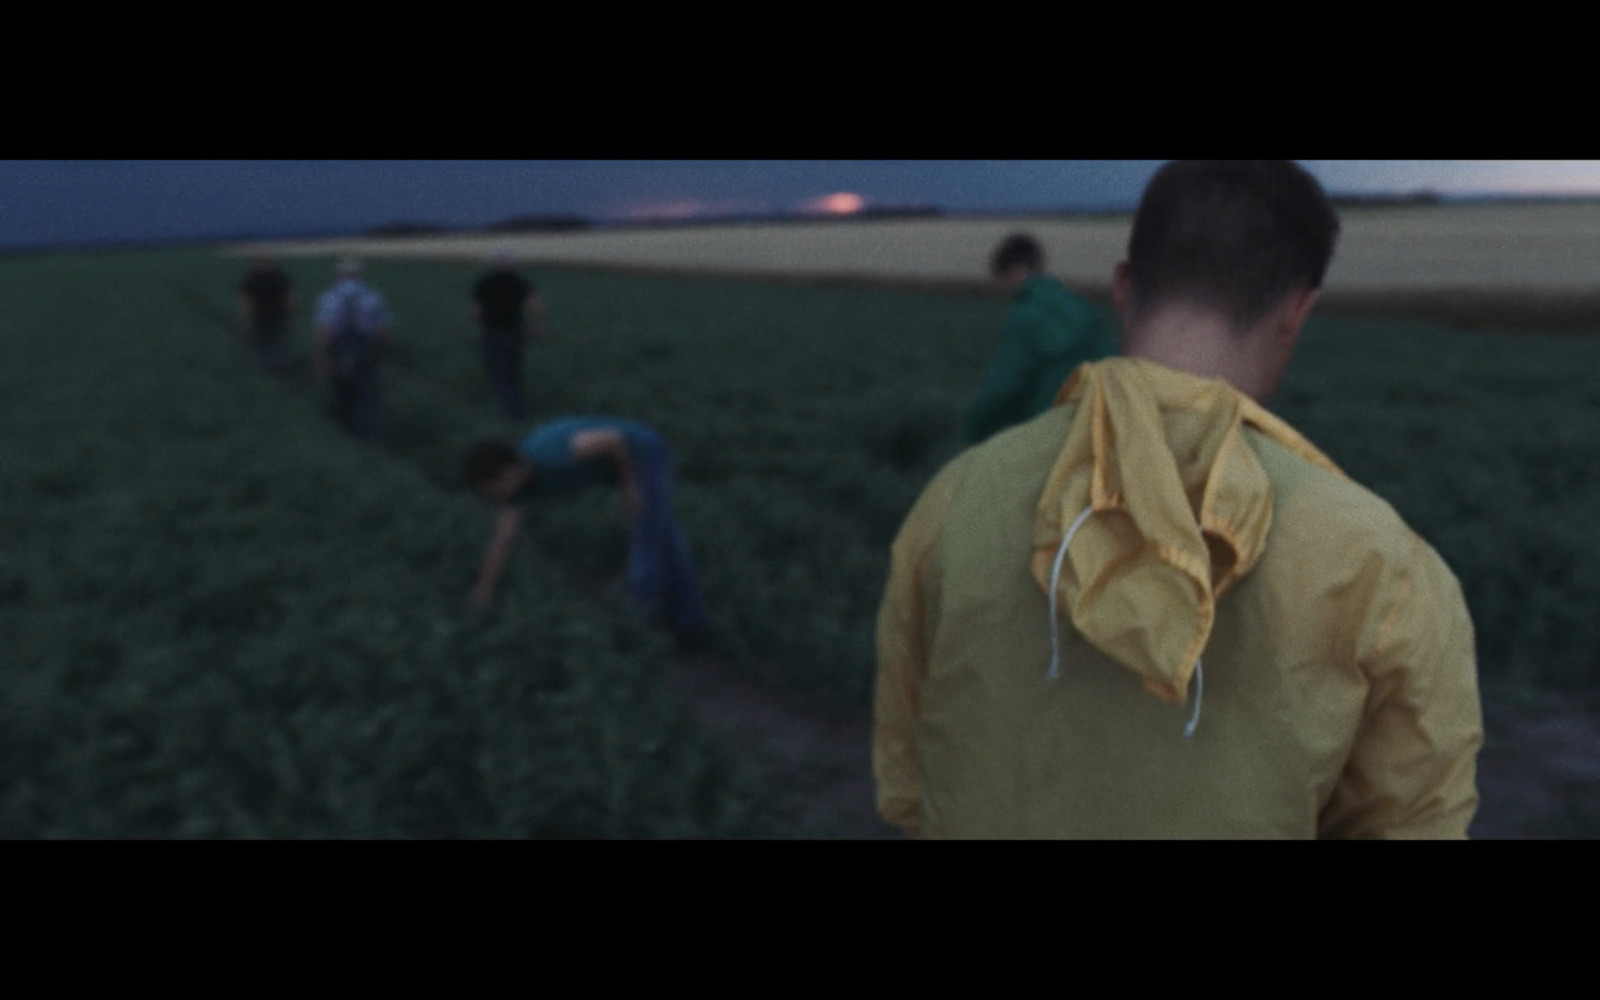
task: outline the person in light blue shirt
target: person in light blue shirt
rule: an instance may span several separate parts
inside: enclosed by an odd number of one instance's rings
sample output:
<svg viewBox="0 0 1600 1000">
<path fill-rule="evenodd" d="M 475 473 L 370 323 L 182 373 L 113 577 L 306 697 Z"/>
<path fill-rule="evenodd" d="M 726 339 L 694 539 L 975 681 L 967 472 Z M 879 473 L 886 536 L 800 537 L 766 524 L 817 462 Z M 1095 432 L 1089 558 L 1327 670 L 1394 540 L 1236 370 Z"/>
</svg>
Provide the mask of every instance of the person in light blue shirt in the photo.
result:
<svg viewBox="0 0 1600 1000">
<path fill-rule="evenodd" d="M 659 433 L 642 423 L 612 416 L 563 417 L 538 426 L 516 445 L 496 440 L 481 441 L 468 453 L 465 481 L 479 495 L 499 506 L 496 528 L 488 546 L 470 601 L 480 611 L 488 608 L 528 504 L 537 497 L 580 490 L 594 486 L 610 486 L 619 489 L 631 528 L 626 588 L 633 599 L 661 620 L 684 650 L 702 649 L 709 643 L 709 627 L 687 542 L 672 513 L 672 475 L 669 449 Z"/>
<path fill-rule="evenodd" d="M 359 261 L 346 257 L 337 267 L 338 282 L 318 299 L 314 315 L 316 368 L 319 377 L 329 379 L 333 393 L 332 413 L 340 425 L 364 440 L 371 440 L 376 434 L 377 376 L 390 335 L 390 318 L 382 297 L 361 281 Z"/>
</svg>

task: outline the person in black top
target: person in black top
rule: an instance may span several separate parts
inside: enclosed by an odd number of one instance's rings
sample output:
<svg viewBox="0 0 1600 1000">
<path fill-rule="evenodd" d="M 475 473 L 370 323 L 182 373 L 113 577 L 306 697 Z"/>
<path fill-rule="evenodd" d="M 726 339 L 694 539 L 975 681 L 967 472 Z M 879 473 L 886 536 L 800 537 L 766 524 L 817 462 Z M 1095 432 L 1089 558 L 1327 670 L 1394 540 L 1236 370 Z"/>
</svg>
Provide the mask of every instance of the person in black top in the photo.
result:
<svg viewBox="0 0 1600 1000">
<path fill-rule="evenodd" d="M 521 380 L 523 346 L 528 338 L 530 322 L 535 336 L 546 340 L 542 327 L 543 308 L 533 284 L 515 271 L 513 259 L 509 251 L 501 250 L 495 253 L 493 268 L 479 279 L 474 288 L 472 314 L 474 321 L 481 327 L 484 363 L 491 388 L 510 418 L 520 420 L 523 414 Z"/>
<path fill-rule="evenodd" d="M 282 376 L 287 371 L 286 346 L 288 321 L 295 302 L 291 281 L 286 273 L 265 257 L 254 259 L 239 285 L 240 332 L 245 341 L 257 354 L 264 368 L 273 375 Z"/>
</svg>

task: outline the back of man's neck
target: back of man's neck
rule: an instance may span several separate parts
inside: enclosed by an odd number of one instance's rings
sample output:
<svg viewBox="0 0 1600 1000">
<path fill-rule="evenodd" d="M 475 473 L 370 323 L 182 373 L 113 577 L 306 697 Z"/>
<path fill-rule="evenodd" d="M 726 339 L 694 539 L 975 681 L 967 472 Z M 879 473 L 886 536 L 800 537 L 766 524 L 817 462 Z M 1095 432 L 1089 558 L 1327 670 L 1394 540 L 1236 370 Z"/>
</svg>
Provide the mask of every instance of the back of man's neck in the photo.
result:
<svg viewBox="0 0 1600 1000">
<path fill-rule="evenodd" d="M 1258 331 L 1238 329 L 1224 314 L 1199 306 L 1179 304 L 1165 307 L 1139 318 L 1125 329 L 1122 340 L 1124 355 L 1143 359 L 1199 377 L 1226 381 L 1239 391 L 1256 398 L 1262 389 L 1261 376 L 1254 352 L 1248 347 Z"/>
</svg>

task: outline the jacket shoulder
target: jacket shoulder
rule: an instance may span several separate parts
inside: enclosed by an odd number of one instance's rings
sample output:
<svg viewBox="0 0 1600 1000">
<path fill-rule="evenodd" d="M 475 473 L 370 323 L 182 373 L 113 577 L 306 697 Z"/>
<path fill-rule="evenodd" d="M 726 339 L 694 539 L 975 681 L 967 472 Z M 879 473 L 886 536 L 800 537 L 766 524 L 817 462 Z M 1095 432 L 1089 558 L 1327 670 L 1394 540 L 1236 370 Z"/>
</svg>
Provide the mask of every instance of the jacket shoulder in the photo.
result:
<svg viewBox="0 0 1600 1000">
<path fill-rule="evenodd" d="M 1339 775 L 1318 817 L 1318 834 L 1325 837 L 1464 838 L 1476 809 L 1475 760 L 1483 739 L 1473 623 L 1460 583 L 1441 555 L 1407 524 L 1393 507 L 1370 491 L 1267 441 L 1257 449 L 1274 488 L 1275 512 L 1267 553 L 1260 564 L 1279 591 L 1279 606 L 1296 608 L 1297 630 L 1320 639 L 1320 646 L 1359 681 L 1359 700 L 1351 700 L 1351 717 L 1360 719 Z"/>
<path fill-rule="evenodd" d="M 1348 544 L 1352 535 L 1367 539 L 1369 544 L 1407 549 L 1417 537 L 1389 502 L 1359 483 L 1309 461 L 1255 429 L 1246 428 L 1246 438 L 1260 461 L 1273 490 L 1275 514 L 1273 531 L 1307 529 L 1308 537 L 1321 536 L 1331 547 Z"/>
<path fill-rule="evenodd" d="M 1459 582 L 1438 552 L 1403 520 L 1394 507 L 1368 488 L 1302 458 L 1256 431 L 1248 436 L 1273 489 L 1274 514 L 1266 551 L 1258 568 L 1302 595 L 1321 594 L 1340 615 L 1339 641 L 1352 643 L 1347 654 L 1359 661 L 1383 655 L 1393 643 L 1396 622 L 1416 616 L 1418 607 L 1436 621 L 1470 632 L 1470 619 Z"/>
</svg>

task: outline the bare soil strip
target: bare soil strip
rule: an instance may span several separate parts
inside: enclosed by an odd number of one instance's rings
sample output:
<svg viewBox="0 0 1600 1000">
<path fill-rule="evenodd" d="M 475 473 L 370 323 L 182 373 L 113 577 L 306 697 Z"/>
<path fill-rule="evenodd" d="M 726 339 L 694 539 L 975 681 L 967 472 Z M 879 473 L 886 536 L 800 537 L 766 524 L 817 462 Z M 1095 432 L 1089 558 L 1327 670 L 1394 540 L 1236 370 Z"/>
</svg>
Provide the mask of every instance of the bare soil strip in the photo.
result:
<svg viewBox="0 0 1600 1000">
<path fill-rule="evenodd" d="M 1494 698 L 1486 707 L 1486 743 L 1478 759 L 1479 812 L 1470 834 L 1480 839 L 1600 839 L 1600 705 L 1545 695 L 1525 704 L 1504 704 Z"/>
<path fill-rule="evenodd" d="M 714 656 L 681 660 L 676 675 L 702 726 L 728 735 L 740 749 L 761 754 L 793 794 L 791 810 L 784 818 L 796 836 L 860 839 L 898 838 L 900 833 L 877 819 L 870 756 L 871 723 L 869 715 L 843 716 L 819 707 L 770 680 L 750 677 Z M 1469 832 L 1473 839 L 1591 839 L 1600 837 L 1600 713 L 1592 707 L 1549 701 L 1521 707 L 1491 707 L 1486 724 L 1486 743 L 1478 761 L 1479 809 Z"/>
<path fill-rule="evenodd" d="M 874 839 L 898 837 L 899 832 L 881 822 L 876 813 L 870 749 L 871 721 L 866 715 L 852 717 L 833 712 L 792 692 L 773 680 L 752 676 L 714 655 L 679 658 L 676 679 L 693 706 L 697 722 L 706 729 L 721 732 L 743 751 L 760 754 L 783 785 L 790 802 L 781 820 L 796 837 Z"/>
</svg>

